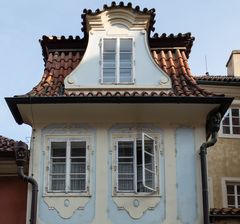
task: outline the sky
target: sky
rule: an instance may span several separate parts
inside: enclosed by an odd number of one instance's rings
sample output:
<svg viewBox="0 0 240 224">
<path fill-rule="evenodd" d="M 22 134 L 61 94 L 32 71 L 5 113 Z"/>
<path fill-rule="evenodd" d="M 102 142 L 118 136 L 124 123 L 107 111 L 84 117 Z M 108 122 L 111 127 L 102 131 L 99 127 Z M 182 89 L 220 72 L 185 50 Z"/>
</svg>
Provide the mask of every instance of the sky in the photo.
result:
<svg viewBox="0 0 240 224">
<path fill-rule="evenodd" d="M 84 8 L 91 9 L 94 11 L 98 8 L 102 9 L 104 4 L 109 4 L 113 1 L 91 0 L 2 0 L 0 8 L 0 102 L 0 135 L 17 140 L 21 140 L 29 143 L 31 132 L 31 127 L 27 125 L 18 125 L 15 121 L 3 97 L 11 97 L 15 95 L 21 95 L 30 91 L 41 79 L 44 67 L 42 52 L 39 42 L 43 35 L 69 36 L 70 35 L 82 37 L 81 26 L 81 15 Z M 240 0 L 203 0 L 199 1 L 189 0 L 132 0 L 133 7 L 139 5 L 141 9 L 146 8 L 150 9 L 155 7 L 156 13 L 155 33 L 177 34 L 182 33 L 191 32 L 195 39 L 189 59 L 189 63 L 191 70 L 194 75 L 203 75 L 206 71 L 206 57 L 207 61 L 207 69 L 210 75 L 226 75 L 226 63 L 230 55 L 232 50 L 240 49 L 240 31 L 239 27 L 240 15 Z M 127 4 L 130 1 L 122 1 Z"/>
</svg>

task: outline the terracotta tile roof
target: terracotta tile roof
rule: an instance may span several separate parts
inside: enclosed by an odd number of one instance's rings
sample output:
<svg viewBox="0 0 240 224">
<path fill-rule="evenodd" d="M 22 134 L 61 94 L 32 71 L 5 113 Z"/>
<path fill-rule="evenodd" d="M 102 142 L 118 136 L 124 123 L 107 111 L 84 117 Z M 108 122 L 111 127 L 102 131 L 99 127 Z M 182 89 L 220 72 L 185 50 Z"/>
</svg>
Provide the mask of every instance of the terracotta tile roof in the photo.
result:
<svg viewBox="0 0 240 224">
<path fill-rule="evenodd" d="M 157 33 L 154 33 L 153 37 L 150 37 L 149 40 L 149 44 L 151 49 L 161 48 L 164 49 L 164 48 L 168 49 L 172 47 L 173 48 L 180 48 L 184 49 L 187 58 L 188 58 L 191 51 L 191 48 L 195 39 L 196 38 L 192 37 L 190 32 L 186 33 L 178 33 L 177 35 L 171 34 L 167 35 L 166 33 L 161 34 L 161 35 Z"/>
<path fill-rule="evenodd" d="M 103 89 L 99 90 L 92 90 L 70 91 L 66 90 L 64 86 L 64 80 L 76 67 L 80 62 L 86 50 L 88 40 L 86 32 L 83 38 L 70 36 L 67 38 L 63 36 L 59 37 L 54 36 L 50 37 L 44 36 L 40 42 L 42 47 L 45 64 L 44 73 L 40 82 L 30 92 L 19 97 L 45 97 L 68 96 L 72 97 L 76 96 L 81 97 L 121 96 L 158 96 L 162 97 L 167 96 L 194 97 L 203 97 L 220 96 L 207 91 L 201 88 L 193 77 L 190 70 L 187 59 L 191 50 L 194 39 L 190 33 L 174 35 L 172 34 L 168 35 L 164 34 L 160 35 L 154 33 L 153 37 L 148 37 L 149 44 L 152 55 L 159 67 L 169 75 L 173 85 L 171 90 L 163 91 L 161 88 L 152 90 L 153 89 L 145 89 L 131 90 L 130 88 L 126 89 L 120 89 L 121 86 L 116 90 Z M 122 8 L 132 10 L 137 13 L 142 13 L 150 15 L 152 27 L 151 30 L 153 29 L 155 10 L 144 9 L 141 11 L 139 6 L 132 8 L 131 2 L 126 5 L 121 1 L 118 6 L 114 1 L 110 6 L 105 5 L 101 12 L 98 8 L 94 13 L 90 10 L 84 10 L 83 19 L 83 28 L 86 24 L 86 15 L 94 15 L 106 10 L 114 8 Z"/>
<path fill-rule="evenodd" d="M 213 208 L 211 209 L 210 210 L 210 215 L 240 215 L 240 208 Z"/>
<path fill-rule="evenodd" d="M 32 89 L 26 96 L 98 96 L 210 96 L 215 95 L 199 87 L 196 82 L 191 73 L 188 63 L 186 55 L 184 50 L 172 49 L 174 50 L 152 50 L 152 54 L 154 59 L 159 66 L 170 76 L 173 85 L 173 89 L 169 91 L 155 90 L 121 90 L 111 91 L 107 90 L 95 91 L 84 91 L 70 92 L 64 89 L 64 81 L 65 77 L 73 71 L 82 59 L 83 53 L 81 52 L 60 52 L 56 51 L 48 54 L 48 58 L 45 64 L 45 68 L 43 76 L 39 84 Z"/>
<path fill-rule="evenodd" d="M 201 76 L 195 76 L 194 79 L 198 82 L 196 83 L 203 84 L 208 84 L 227 85 L 225 84 L 234 85 L 240 85 L 240 77 L 232 76 L 214 76 L 205 75 Z"/>
<path fill-rule="evenodd" d="M 240 208 L 214 208 L 210 209 L 210 221 L 214 223 L 215 223 L 215 220 L 229 220 L 231 219 L 240 220 Z"/>
<path fill-rule="evenodd" d="M 4 137 L 0 135 L 0 152 L 14 152 L 14 145 L 16 142 L 15 140 Z"/>
</svg>

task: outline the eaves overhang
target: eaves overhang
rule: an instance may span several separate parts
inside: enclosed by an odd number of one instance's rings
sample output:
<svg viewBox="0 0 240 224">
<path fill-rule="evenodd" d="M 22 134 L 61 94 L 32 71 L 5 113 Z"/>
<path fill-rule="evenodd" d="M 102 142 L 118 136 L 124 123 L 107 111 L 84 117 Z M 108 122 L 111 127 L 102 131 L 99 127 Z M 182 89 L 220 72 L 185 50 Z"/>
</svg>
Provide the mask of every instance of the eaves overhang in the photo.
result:
<svg viewBox="0 0 240 224">
<path fill-rule="evenodd" d="M 105 96 L 97 97 L 68 97 L 65 96 L 61 97 L 6 97 L 5 99 L 12 114 L 15 120 L 19 124 L 23 124 L 24 122 L 21 114 L 19 110 L 18 105 L 22 105 L 27 104 L 29 105 L 34 104 L 73 104 L 90 103 L 95 104 L 93 103 L 112 104 L 139 104 L 143 103 L 156 104 L 161 104 L 165 103 L 174 104 L 215 104 L 219 105 L 219 111 L 223 116 L 233 101 L 233 97 L 189 97 L 173 96 L 169 97 L 169 96 L 164 97 L 148 96 L 130 96 L 126 97 L 122 96 L 113 96 L 109 97 Z"/>
</svg>

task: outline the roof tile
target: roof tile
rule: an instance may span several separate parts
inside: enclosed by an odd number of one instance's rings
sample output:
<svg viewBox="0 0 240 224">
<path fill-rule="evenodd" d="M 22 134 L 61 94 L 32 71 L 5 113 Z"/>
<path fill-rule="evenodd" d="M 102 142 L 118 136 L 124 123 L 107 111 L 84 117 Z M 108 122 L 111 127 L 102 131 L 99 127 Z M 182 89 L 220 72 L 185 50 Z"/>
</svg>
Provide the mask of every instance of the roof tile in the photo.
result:
<svg viewBox="0 0 240 224">
<path fill-rule="evenodd" d="M 210 210 L 210 215 L 240 215 L 240 208 L 213 208 L 211 209 Z"/>
<path fill-rule="evenodd" d="M 153 23 L 154 25 L 155 9 L 146 9 L 141 10 L 139 6 L 133 8 L 130 2 L 126 5 L 121 1 L 118 5 L 114 1 L 110 6 L 104 5 L 103 10 L 97 9 L 94 13 L 90 10 L 84 10 L 82 17 L 83 19 L 83 26 L 84 36 L 81 40 L 80 36 L 75 37 L 71 36 L 67 37 L 61 36 L 62 37 L 50 36 L 52 37 L 43 36 L 40 41 L 42 48 L 44 57 L 45 65 L 44 73 L 41 80 L 38 85 L 34 87 L 31 91 L 24 95 L 25 97 L 32 96 L 51 97 L 56 96 L 77 97 L 92 97 L 115 96 L 147 96 L 157 96 L 161 97 L 166 96 L 175 96 L 190 97 L 198 96 L 202 97 L 209 96 L 209 97 L 217 95 L 206 91 L 198 86 L 191 73 L 188 63 L 188 57 L 195 37 L 191 37 L 191 33 L 184 34 L 180 33 L 176 35 L 172 34 L 168 35 L 164 34 L 154 34 L 153 37 L 148 36 L 149 45 L 153 58 L 158 65 L 170 78 L 172 82 L 172 89 L 167 91 L 163 91 L 160 86 L 158 90 L 147 89 L 149 90 L 143 89 L 132 90 L 130 87 L 120 91 L 121 87 L 117 90 L 102 89 L 100 90 L 87 90 L 69 91 L 64 88 L 64 80 L 79 64 L 85 52 L 88 41 L 88 35 L 86 32 L 86 16 L 96 15 L 106 10 L 109 10 L 115 8 L 121 8 L 134 11 L 139 14 L 145 14 L 150 16 L 150 26 L 149 30 L 154 30 Z"/>
<path fill-rule="evenodd" d="M 5 137 L 0 135 L 0 152 L 14 152 L 14 146 L 16 142 L 15 140 L 11 139 Z"/>
<path fill-rule="evenodd" d="M 127 96 L 129 91 L 128 89 L 121 91 L 117 94 L 113 91 L 108 90 L 108 92 L 100 94 L 100 91 L 94 92 L 88 92 L 84 91 L 76 93 L 72 92 L 68 93 L 68 92 L 64 87 L 64 80 L 68 74 L 70 74 L 78 65 L 81 60 L 82 56 L 79 52 L 61 52 L 61 54 L 58 52 L 53 52 L 48 54 L 49 55 L 44 72 L 42 79 L 39 84 L 30 91 L 26 96 L 79 96 L 83 97 L 98 96 Z M 183 50 L 176 49 L 168 50 L 166 51 L 162 50 L 158 51 L 156 50 L 152 50 L 152 54 L 154 59 L 159 66 L 168 74 L 172 81 L 173 87 L 172 91 L 166 92 L 165 94 L 161 93 L 161 94 L 154 93 L 153 95 L 164 96 L 164 95 L 171 96 L 213 96 L 214 94 L 206 91 L 198 86 L 191 73 L 185 53 Z M 142 91 L 136 91 L 129 94 L 132 96 L 149 96 L 154 92 L 150 91 L 146 92 Z"/>
</svg>

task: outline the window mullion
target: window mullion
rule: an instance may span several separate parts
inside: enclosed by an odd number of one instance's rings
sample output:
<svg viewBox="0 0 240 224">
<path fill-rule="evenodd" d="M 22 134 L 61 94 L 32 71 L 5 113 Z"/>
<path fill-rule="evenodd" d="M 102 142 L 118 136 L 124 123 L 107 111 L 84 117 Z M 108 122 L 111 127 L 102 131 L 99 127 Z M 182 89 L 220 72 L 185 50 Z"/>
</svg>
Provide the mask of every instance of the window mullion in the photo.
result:
<svg viewBox="0 0 240 224">
<path fill-rule="evenodd" d="M 137 141 L 138 140 L 134 139 L 134 190 L 137 194 Z"/>
<path fill-rule="evenodd" d="M 230 134 L 233 134 L 233 125 L 232 118 L 233 120 L 232 115 L 232 109 L 230 109 L 229 112 L 229 120 L 230 130 Z"/>
<path fill-rule="evenodd" d="M 66 180 L 66 184 L 65 188 L 66 192 L 69 191 L 70 191 L 70 174 L 71 158 L 71 153 L 70 155 L 71 151 L 70 149 L 71 147 L 71 142 L 69 141 L 67 141 L 66 156 L 66 177 L 65 175 Z"/>
<path fill-rule="evenodd" d="M 238 208 L 238 203 L 237 190 L 237 186 L 238 185 L 234 184 L 234 190 L 235 204 L 235 208 Z"/>
<path fill-rule="evenodd" d="M 90 162 L 89 158 L 91 157 L 89 157 L 90 149 L 90 144 L 89 146 L 88 142 L 86 142 L 85 161 L 85 190 L 89 191 L 89 178 L 90 166 Z"/>
<path fill-rule="evenodd" d="M 132 50 L 131 54 L 132 52 L 131 65 L 131 82 L 135 83 L 135 70 L 134 72 L 135 66 L 135 62 L 136 64 L 135 59 L 135 53 L 134 55 L 135 49 L 135 41 L 132 41 Z"/>
<path fill-rule="evenodd" d="M 103 61 L 104 47 L 104 43 L 103 39 L 101 39 L 99 44 L 100 48 L 100 55 L 101 59 L 100 57 L 100 63 L 99 61 L 100 65 L 100 83 L 103 83 L 103 66 L 104 62 Z"/>
<path fill-rule="evenodd" d="M 115 77 L 116 83 L 119 83 L 120 81 L 120 38 L 117 38 L 116 41 L 116 60 L 115 64 L 116 62 L 116 66 Z"/>
<path fill-rule="evenodd" d="M 118 159 L 119 161 L 118 156 L 118 142 L 119 141 L 115 142 L 116 157 L 116 161 L 115 165 L 116 163 L 116 168 L 114 168 L 117 181 L 116 182 L 116 188 L 118 192 L 119 181 L 118 166 Z"/>
</svg>

